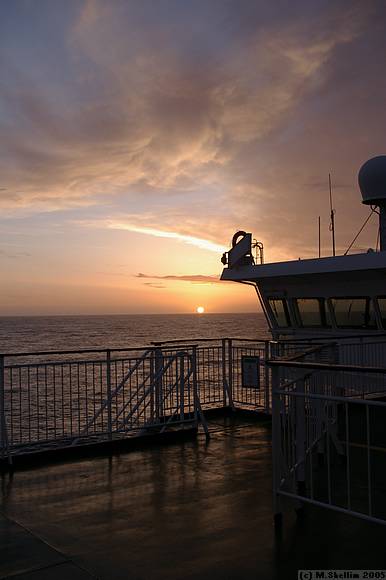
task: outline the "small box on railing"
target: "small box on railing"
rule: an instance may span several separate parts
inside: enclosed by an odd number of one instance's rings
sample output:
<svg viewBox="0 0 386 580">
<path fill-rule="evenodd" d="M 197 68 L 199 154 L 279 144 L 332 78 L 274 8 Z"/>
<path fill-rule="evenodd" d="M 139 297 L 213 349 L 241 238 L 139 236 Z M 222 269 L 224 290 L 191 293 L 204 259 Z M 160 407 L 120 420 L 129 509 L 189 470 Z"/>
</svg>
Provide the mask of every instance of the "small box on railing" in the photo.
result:
<svg viewBox="0 0 386 580">
<path fill-rule="evenodd" d="M 260 385 L 260 356 L 241 356 L 242 374 L 242 387 L 247 388 L 252 388 L 259 389 Z"/>
</svg>

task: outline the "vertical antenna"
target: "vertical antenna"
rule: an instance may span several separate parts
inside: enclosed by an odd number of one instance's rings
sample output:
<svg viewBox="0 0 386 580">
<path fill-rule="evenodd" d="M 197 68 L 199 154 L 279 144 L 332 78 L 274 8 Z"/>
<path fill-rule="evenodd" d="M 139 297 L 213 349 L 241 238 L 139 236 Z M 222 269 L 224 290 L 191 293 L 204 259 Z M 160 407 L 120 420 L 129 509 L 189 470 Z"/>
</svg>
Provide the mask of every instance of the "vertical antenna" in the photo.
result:
<svg viewBox="0 0 386 580">
<path fill-rule="evenodd" d="M 332 233 L 332 246 L 333 256 L 337 255 L 336 254 L 335 249 L 335 222 L 334 218 L 335 214 L 335 210 L 333 209 L 332 192 L 331 174 L 329 172 L 329 186 L 330 208 L 330 226 L 329 228 Z"/>
<path fill-rule="evenodd" d="M 318 251 L 319 259 L 321 256 L 321 218 L 322 217 L 318 216 Z"/>
</svg>

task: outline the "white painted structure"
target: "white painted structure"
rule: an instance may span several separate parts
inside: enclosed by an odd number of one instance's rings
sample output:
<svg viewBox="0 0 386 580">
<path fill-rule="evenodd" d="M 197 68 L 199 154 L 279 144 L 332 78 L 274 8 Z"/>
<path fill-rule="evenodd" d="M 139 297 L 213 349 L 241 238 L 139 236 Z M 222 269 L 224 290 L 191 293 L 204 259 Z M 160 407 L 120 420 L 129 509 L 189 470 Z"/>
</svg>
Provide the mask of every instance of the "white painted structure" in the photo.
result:
<svg viewBox="0 0 386 580">
<path fill-rule="evenodd" d="M 386 333 L 386 227 L 385 240 L 381 239 L 381 251 L 377 252 L 370 249 L 367 253 L 265 264 L 256 264 L 252 254 L 251 234 L 240 232 L 233 237 L 234 245 L 222 260 L 226 265 L 220 279 L 250 284 L 255 287 L 274 338 L 288 337 L 339 336 L 371 334 L 372 336 Z M 366 162 L 360 171 L 359 178 L 364 203 L 377 205 L 380 209 L 380 231 L 382 239 L 382 227 L 386 222 L 386 156 L 380 156 Z"/>
<path fill-rule="evenodd" d="M 252 235 L 238 231 L 233 238 L 231 250 L 222 257 L 224 268 L 221 279 L 252 285 L 256 290 L 274 339 L 289 338 L 302 340 L 277 341 L 266 364 L 271 372 L 272 392 L 273 499 L 275 522 L 280 523 L 283 511 L 283 499 L 293 499 L 295 508 L 308 503 L 386 525 L 384 497 L 384 452 L 386 448 L 384 425 L 386 416 L 386 155 L 366 161 L 359 173 L 359 182 L 364 204 L 379 207 L 380 252 L 370 250 L 366 253 L 264 264 L 253 257 L 253 248 L 260 248 L 260 261 L 263 255 L 260 242 L 252 243 Z M 322 455 L 326 469 L 321 469 L 319 460 Z M 311 346 L 309 339 L 322 338 Z"/>
<path fill-rule="evenodd" d="M 331 334 L 382 333 L 386 332 L 386 252 L 371 253 L 283 262 L 258 265 L 251 264 L 225 268 L 220 279 L 253 284 L 256 288 L 264 312 L 274 337 L 292 335 L 302 336 Z"/>
</svg>

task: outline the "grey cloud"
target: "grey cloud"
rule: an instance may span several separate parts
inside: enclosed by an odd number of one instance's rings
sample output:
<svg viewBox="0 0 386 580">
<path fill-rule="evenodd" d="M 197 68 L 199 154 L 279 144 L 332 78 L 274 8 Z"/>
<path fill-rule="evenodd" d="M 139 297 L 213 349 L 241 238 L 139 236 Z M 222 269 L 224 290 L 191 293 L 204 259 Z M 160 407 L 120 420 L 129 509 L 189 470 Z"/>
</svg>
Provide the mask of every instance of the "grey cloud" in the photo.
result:
<svg viewBox="0 0 386 580">
<path fill-rule="evenodd" d="M 150 282 L 144 282 L 144 285 L 147 285 L 149 287 L 158 289 L 162 289 L 166 288 L 166 286 L 161 284 L 158 284 Z"/>
<path fill-rule="evenodd" d="M 352 222 L 360 221 L 363 211 L 355 205 L 355 170 L 369 155 L 382 152 L 385 86 L 384 75 L 380 75 L 385 43 L 382 27 L 385 10 L 381 2 L 301 2 L 293 4 L 253 2 L 144 3 L 84 1 L 71 28 L 64 31 L 67 66 L 71 74 L 60 86 L 48 77 L 37 83 L 28 72 L 8 66 L 3 105 L 6 115 L 0 118 L 0 129 L 4 146 L 2 177 L 6 190 L 1 192 L 1 207 L 31 207 L 41 210 L 96 204 L 100 195 L 124 195 L 135 201 L 139 191 L 144 217 L 153 214 L 153 227 L 172 223 L 181 233 L 196 235 L 210 231 L 217 240 L 228 238 L 240 227 L 252 230 L 276 255 L 289 256 L 311 252 L 316 238 L 316 217 L 326 215 L 323 179 L 331 170 L 336 180 L 335 190 L 340 236 L 346 239 Z M 171 208 L 154 211 L 154 199 Z M 197 203 L 188 197 L 195 192 L 201 193 Z"/>
<path fill-rule="evenodd" d="M 32 254 L 28 252 L 24 251 L 14 251 L 4 250 L 0 249 L 0 257 L 2 256 L 9 259 L 17 259 L 26 257 L 30 257 Z"/>
<path fill-rule="evenodd" d="M 145 279 L 154 279 L 175 281 L 179 281 L 196 283 L 203 284 L 215 284 L 220 282 L 219 276 L 211 275 L 213 276 L 197 275 L 166 275 L 162 276 L 154 275 L 148 275 L 143 273 L 139 273 L 135 276 L 138 278 Z"/>
</svg>

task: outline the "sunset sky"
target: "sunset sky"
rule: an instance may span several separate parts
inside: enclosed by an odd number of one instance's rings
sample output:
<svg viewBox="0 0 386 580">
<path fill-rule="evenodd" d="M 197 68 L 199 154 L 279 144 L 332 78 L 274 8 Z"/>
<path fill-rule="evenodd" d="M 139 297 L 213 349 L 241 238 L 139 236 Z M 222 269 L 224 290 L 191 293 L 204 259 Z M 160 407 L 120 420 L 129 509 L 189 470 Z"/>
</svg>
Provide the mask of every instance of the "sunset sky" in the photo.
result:
<svg viewBox="0 0 386 580">
<path fill-rule="evenodd" d="M 252 289 L 231 283 L 219 283 L 220 259 L 236 230 L 247 230 L 264 243 L 267 262 L 317 256 L 317 217 L 321 214 L 323 254 L 330 253 L 328 174 L 333 174 L 338 253 L 343 253 L 370 211 L 361 205 L 356 172 L 366 159 L 386 152 L 386 3 L 378 1 L 140 0 L 2 0 L 0 7 L 0 218 L 0 315 L 192 312 L 201 304 L 210 312 L 254 311 L 258 305 Z M 376 222 L 373 218 L 352 251 L 376 247 Z"/>
</svg>

